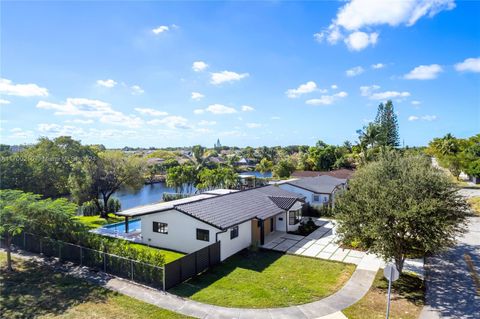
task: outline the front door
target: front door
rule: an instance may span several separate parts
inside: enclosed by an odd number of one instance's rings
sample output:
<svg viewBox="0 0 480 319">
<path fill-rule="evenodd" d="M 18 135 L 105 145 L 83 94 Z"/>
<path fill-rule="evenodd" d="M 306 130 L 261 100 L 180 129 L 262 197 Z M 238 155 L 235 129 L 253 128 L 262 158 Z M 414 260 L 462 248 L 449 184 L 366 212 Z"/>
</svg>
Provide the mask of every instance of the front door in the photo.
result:
<svg viewBox="0 0 480 319">
<path fill-rule="evenodd" d="M 273 217 L 271 218 L 270 219 L 270 232 L 273 232 L 274 230 L 274 223 L 275 219 Z"/>
</svg>

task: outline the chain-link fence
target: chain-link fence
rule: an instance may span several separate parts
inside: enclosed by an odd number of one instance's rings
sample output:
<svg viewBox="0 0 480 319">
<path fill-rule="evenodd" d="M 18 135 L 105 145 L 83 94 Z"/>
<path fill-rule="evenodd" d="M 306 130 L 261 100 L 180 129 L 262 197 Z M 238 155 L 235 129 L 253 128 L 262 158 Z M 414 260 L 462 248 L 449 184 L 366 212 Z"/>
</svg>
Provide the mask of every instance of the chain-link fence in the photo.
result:
<svg viewBox="0 0 480 319">
<path fill-rule="evenodd" d="M 62 261 L 68 261 L 83 266 L 96 269 L 126 279 L 157 288 L 164 289 L 164 267 L 160 267 L 104 252 L 73 244 L 27 233 L 23 233 L 13 237 L 12 244 L 18 248 L 31 252 L 41 254 L 47 257 L 55 257 Z M 3 248 L 5 242 L 1 241 Z"/>
</svg>

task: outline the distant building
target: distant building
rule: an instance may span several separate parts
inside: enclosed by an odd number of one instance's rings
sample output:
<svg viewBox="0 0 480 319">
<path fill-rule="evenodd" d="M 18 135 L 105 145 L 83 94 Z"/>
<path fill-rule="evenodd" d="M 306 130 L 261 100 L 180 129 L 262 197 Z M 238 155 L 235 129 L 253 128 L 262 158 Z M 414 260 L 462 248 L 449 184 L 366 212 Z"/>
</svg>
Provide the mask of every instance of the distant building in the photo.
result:
<svg viewBox="0 0 480 319">
<path fill-rule="evenodd" d="M 217 139 L 217 141 L 214 145 L 214 149 L 219 150 L 217 149 L 221 149 L 222 146 L 219 139 Z"/>
</svg>

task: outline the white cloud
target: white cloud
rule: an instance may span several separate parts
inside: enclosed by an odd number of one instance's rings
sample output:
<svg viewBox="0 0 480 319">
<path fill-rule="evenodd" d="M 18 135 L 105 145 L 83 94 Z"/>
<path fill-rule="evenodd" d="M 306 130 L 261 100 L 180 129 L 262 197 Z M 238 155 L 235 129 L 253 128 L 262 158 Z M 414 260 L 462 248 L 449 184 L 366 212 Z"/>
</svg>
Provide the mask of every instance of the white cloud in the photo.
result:
<svg viewBox="0 0 480 319">
<path fill-rule="evenodd" d="M 309 81 L 305 83 L 300 85 L 295 89 L 289 89 L 284 93 L 290 98 L 296 98 L 303 94 L 305 94 L 313 92 L 317 89 L 317 84 L 313 81 Z"/>
<path fill-rule="evenodd" d="M 247 127 L 252 129 L 255 128 L 259 128 L 263 126 L 259 123 L 246 123 L 246 125 Z"/>
<path fill-rule="evenodd" d="M 207 107 L 208 108 L 202 109 L 197 109 L 193 110 L 194 114 L 202 114 L 206 112 L 210 112 L 210 113 L 218 115 L 219 114 L 228 114 L 237 113 L 237 111 L 235 108 L 227 106 L 220 104 L 212 104 Z"/>
<path fill-rule="evenodd" d="M 347 92 L 343 91 L 340 92 L 332 95 L 323 95 L 319 98 L 314 99 L 310 99 L 306 101 L 306 104 L 311 105 L 330 105 L 334 103 L 336 101 L 347 96 L 348 96 Z"/>
<path fill-rule="evenodd" d="M 74 119 L 72 120 L 68 120 L 64 122 L 69 123 L 87 124 L 91 124 L 95 122 L 91 119 L 84 120 L 82 119 Z"/>
<path fill-rule="evenodd" d="M 9 100 L 1 99 L 0 100 L 0 105 L 6 105 L 11 103 Z"/>
<path fill-rule="evenodd" d="M 200 120 L 202 121 L 198 122 L 198 125 L 203 126 L 212 126 L 218 124 L 216 123 L 218 122 L 214 121 Z"/>
<path fill-rule="evenodd" d="M 98 86 L 100 86 L 109 88 L 113 88 L 117 83 L 115 80 L 111 79 L 106 79 L 108 80 L 97 80 L 96 82 Z"/>
<path fill-rule="evenodd" d="M 218 85 L 223 83 L 228 82 L 238 81 L 249 76 L 249 73 L 242 73 L 240 74 L 235 72 L 229 71 L 223 71 L 219 72 L 211 73 L 211 83 L 215 85 Z"/>
<path fill-rule="evenodd" d="M 274 120 L 279 120 L 282 119 L 278 116 L 272 116 L 271 119 Z"/>
<path fill-rule="evenodd" d="M 54 115 L 65 116 L 79 116 L 98 120 L 103 123 L 131 127 L 138 127 L 142 125 L 142 120 L 135 116 L 129 116 L 113 109 L 110 104 L 102 101 L 82 98 L 67 98 L 66 102 L 62 104 L 58 104 L 44 101 L 39 101 L 36 106 L 37 108 L 51 110 L 55 111 Z"/>
<path fill-rule="evenodd" d="M 437 116 L 435 115 L 428 115 L 420 116 L 415 116 L 411 115 L 413 116 L 409 116 L 408 120 L 411 121 L 423 120 L 424 121 L 433 121 L 437 119 Z"/>
<path fill-rule="evenodd" d="M 402 98 L 409 97 L 411 94 L 409 92 L 403 91 L 405 92 L 391 91 L 387 91 L 383 92 L 374 93 L 368 97 L 371 99 L 374 100 L 385 100 L 395 98 Z"/>
<path fill-rule="evenodd" d="M 205 110 L 206 111 L 215 114 L 230 114 L 238 112 L 233 108 L 220 104 L 211 104 L 213 105 L 209 105 Z"/>
<path fill-rule="evenodd" d="M 205 97 L 206 96 L 199 92 L 192 92 L 191 95 L 191 99 L 197 101 L 198 101 Z"/>
<path fill-rule="evenodd" d="M 208 64 L 203 61 L 195 61 L 194 63 L 193 61 L 192 67 L 193 71 L 198 72 L 204 71 L 204 70 L 208 68 Z"/>
<path fill-rule="evenodd" d="M 415 100 L 411 101 L 411 104 L 414 105 L 420 105 L 421 103 L 421 102 L 417 100 Z"/>
<path fill-rule="evenodd" d="M 188 125 L 188 121 L 186 118 L 179 116 L 168 116 L 162 119 L 155 119 L 147 122 L 147 124 L 152 125 L 164 125 L 171 129 L 190 129 L 191 127 L 192 126 Z"/>
<path fill-rule="evenodd" d="M 10 130 L 10 134 L 11 133 L 9 137 L 13 138 L 24 139 L 32 138 L 33 136 L 33 131 L 29 130 L 24 130 L 21 128 L 14 128 Z"/>
<path fill-rule="evenodd" d="M 345 38 L 349 39 L 352 33 L 359 32 L 364 28 L 369 30 L 382 25 L 388 25 L 393 27 L 401 25 L 411 26 L 424 16 L 432 17 L 444 10 L 450 10 L 454 8 L 455 4 L 454 0 L 413 0 L 391 1 L 365 0 L 351 0 L 339 9 L 336 16 L 330 25 L 322 31 L 314 35 L 314 38 L 321 43 L 325 39 L 331 44 L 335 44 L 345 37 L 344 32 L 348 34 Z M 370 44 L 374 44 L 377 40 L 378 34 L 374 35 L 373 43 L 369 36 L 367 43 L 366 37 L 357 38 L 356 47 L 358 51 L 365 48 Z M 344 42 L 353 49 L 352 39 Z"/>
<path fill-rule="evenodd" d="M 370 66 L 374 69 L 380 69 L 385 67 L 385 64 L 381 63 L 375 63 L 377 64 L 373 64 Z"/>
<path fill-rule="evenodd" d="M 360 88 L 360 92 L 362 96 L 364 96 L 368 97 L 373 100 L 385 100 L 394 98 L 401 99 L 407 97 L 411 95 L 409 92 L 403 91 L 405 92 L 392 91 L 376 92 L 380 89 L 380 85 L 375 85 L 365 86 L 361 86 Z"/>
<path fill-rule="evenodd" d="M 379 89 L 381 87 L 377 85 L 372 85 L 370 86 L 362 86 L 360 87 L 360 91 L 362 96 L 370 96 L 373 92 L 374 91 Z"/>
<path fill-rule="evenodd" d="M 331 89 L 338 89 L 338 86 L 336 84 L 332 84 L 334 85 L 331 85 Z"/>
<path fill-rule="evenodd" d="M 170 28 L 168 26 L 162 25 L 158 27 L 153 29 L 152 30 L 153 33 L 158 35 L 159 34 L 163 33 L 164 32 L 169 31 Z"/>
<path fill-rule="evenodd" d="M 242 105 L 241 108 L 242 111 L 245 112 L 250 112 L 256 110 L 252 107 L 247 105 Z"/>
<path fill-rule="evenodd" d="M 364 32 L 358 31 L 356 31 L 347 36 L 344 40 L 344 41 L 349 49 L 353 51 L 359 51 L 365 49 L 367 46 L 372 45 L 372 46 L 376 44 L 378 40 L 378 33 L 374 32 L 369 34 Z"/>
<path fill-rule="evenodd" d="M 444 71 L 443 70 L 441 66 L 437 64 L 433 64 L 429 65 L 421 65 L 417 67 L 416 67 L 403 77 L 406 79 L 427 80 L 428 80 L 437 78 L 440 72 Z"/>
<path fill-rule="evenodd" d="M 63 125 L 44 123 L 42 123 L 37 126 L 39 132 L 43 133 L 44 134 L 58 136 L 81 136 L 85 135 L 85 131 L 81 128 L 80 128 L 73 126 L 67 125 Z"/>
<path fill-rule="evenodd" d="M 168 115 L 168 113 L 163 111 L 155 110 L 157 109 L 147 108 L 134 108 L 134 110 L 141 114 L 145 115 L 158 116 L 164 116 Z"/>
<path fill-rule="evenodd" d="M 130 87 L 132 91 L 131 93 L 134 95 L 139 95 L 144 93 L 145 91 L 138 85 L 134 85 Z"/>
<path fill-rule="evenodd" d="M 470 58 L 466 59 L 462 62 L 455 64 L 455 69 L 460 72 L 472 72 L 479 73 L 480 71 L 480 57 L 478 58 Z"/>
<path fill-rule="evenodd" d="M 364 71 L 363 67 L 359 66 L 356 66 L 346 71 L 346 75 L 349 77 L 353 77 L 359 75 L 364 72 Z"/>
<path fill-rule="evenodd" d="M 37 85 L 32 83 L 28 84 L 15 84 L 10 80 L 4 78 L 0 78 L 0 94 L 15 96 L 27 97 L 38 96 L 49 96 L 48 90 Z"/>
</svg>

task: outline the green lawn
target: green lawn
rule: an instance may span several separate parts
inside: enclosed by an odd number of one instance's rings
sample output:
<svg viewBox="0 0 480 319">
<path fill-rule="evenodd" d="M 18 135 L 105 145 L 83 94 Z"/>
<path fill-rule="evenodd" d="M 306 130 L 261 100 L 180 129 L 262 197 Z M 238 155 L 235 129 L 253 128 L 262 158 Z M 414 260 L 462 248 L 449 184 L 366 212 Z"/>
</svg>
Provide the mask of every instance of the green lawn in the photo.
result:
<svg viewBox="0 0 480 319">
<path fill-rule="evenodd" d="M 78 220 L 85 225 L 90 229 L 98 228 L 106 224 L 110 224 L 120 222 L 124 222 L 124 218 L 116 216 L 113 214 L 109 214 L 108 220 L 100 217 L 101 216 L 77 216 Z M 136 248 L 140 250 L 151 250 L 160 251 L 165 257 L 165 263 L 168 263 L 172 261 L 180 258 L 184 256 L 185 254 L 180 253 L 168 250 L 151 247 L 145 246 L 146 245 L 136 244 L 132 243 L 131 246 Z"/>
<path fill-rule="evenodd" d="M 169 292 L 198 301 L 223 306 L 232 307 L 255 308 L 280 307 L 302 304 L 318 300 L 340 289 L 350 277 L 354 270 L 355 266 L 347 264 L 265 251 L 253 252 L 245 251 L 231 257 L 224 262 L 201 275 L 171 289 Z"/>
<path fill-rule="evenodd" d="M 116 319 L 120 318 L 135 319 L 169 319 L 190 318 L 137 300 L 129 297 L 91 284 L 87 282 L 62 273 L 56 273 L 46 266 L 39 265 L 33 262 L 14 259 L 15 272 L 9 273 L 4 270 L 6 254 L 0 252 L 0 266 L 2 270 L 0 274 L 0 313 L 2 318 L 54 318 L 87 319 L 93 318 Z"/>
<path fill-rule="evenodd" d="M 392 286 L 392 294 L 390 316 L 391 319 L 417 319 L 424 305 L 424 301 L 425 287 L 423 281 L 415 275 L 404 273 L 399 280 L 395 281 Z M 368 293 L 358 302 L 342 311 L 349 319 L 381 319 L 385 318 L 388 283 L 383 276 L 383 270 L 379 270 L 377 274 L 374 282 Z"/>
<path fill-rule="evenodd" d="M 107 219 L 102 218 L 99 216 L 78 216 L 77 219 L 86 226 L 90 229 L 93 229 L 98 228 L 106 224 L 110 224 L 124 221 L 124 218 L 120 217 L 117 216 L 113 214 L 109 214 Z"/>
</svg>

